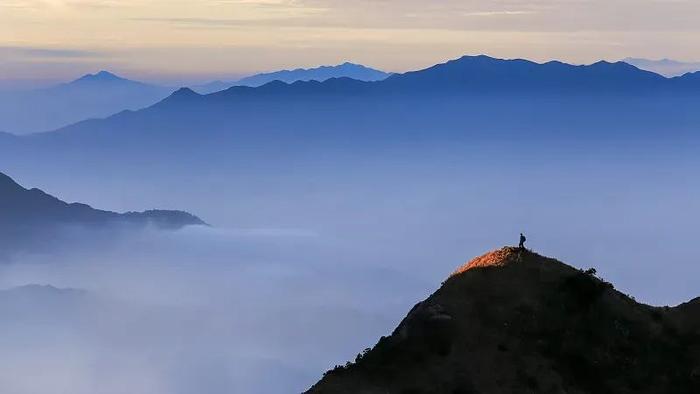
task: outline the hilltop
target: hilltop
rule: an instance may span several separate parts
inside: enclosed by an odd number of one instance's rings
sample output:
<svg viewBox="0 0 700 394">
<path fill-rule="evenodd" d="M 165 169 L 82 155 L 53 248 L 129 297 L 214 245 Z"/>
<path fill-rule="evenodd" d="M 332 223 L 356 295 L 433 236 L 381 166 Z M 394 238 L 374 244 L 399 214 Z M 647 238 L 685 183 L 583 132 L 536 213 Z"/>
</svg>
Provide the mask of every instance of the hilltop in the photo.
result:
<svg viewBox="0 0 700 394">
<path fill-rule="evenodd" d="M 700 326 L 693 312 L 700 310 L 700 299 L 671 309 L 643 305 L 614 289 L 612 285 L 596 277 L 594 270 L 580 271 L 559 261 L 530 252 L 507 247 L 476 258 L 454 272 L 433 295 L 413 308 L 390 336 L 381 338 L 375 347 L 359 354 L 355 362 L 331 370 L 307 393 L 407 393 L 570 393 L 615 393 L 700 393 Z"/>
</svg>

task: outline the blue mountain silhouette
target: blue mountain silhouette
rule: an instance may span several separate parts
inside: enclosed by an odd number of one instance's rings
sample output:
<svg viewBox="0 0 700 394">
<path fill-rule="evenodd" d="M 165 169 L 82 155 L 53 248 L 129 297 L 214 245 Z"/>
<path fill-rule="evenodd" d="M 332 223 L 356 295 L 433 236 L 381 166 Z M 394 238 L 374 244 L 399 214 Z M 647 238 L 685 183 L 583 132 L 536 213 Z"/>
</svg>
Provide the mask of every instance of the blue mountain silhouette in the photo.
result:
<svg viewBox="0 0 700 394">
<path fill-rule="evenodd" d="M 129 163 L 143 163 L 166 173 L 176 165 L 187 171 L 207 171 L 208 166 L 247 166 L 252 161 L 275 163 L 285 158 L 281 152 L 358 152 L 420 141 L 424 143 L 477 144 L 482 141 L 502 141 L 519 142 L 525 150 L 529 144 L 558 141 L 634 141 L 696 138 L 700 122 L 700 79 L 697 74 L 668 78 L 622 63 L 600 62 L 584 66 L 553 62 L 541 64 L 525 60 L 504 60 L 481 56 L 468 56 L 418 71 L 392 75 L 385 80 L 369 82 L 345 78 L 333 78 L 323 81 L 272 82 L 256 88 L 239 86 L 203 96 L 186 87 L 150 107 L 136 111 L 124 111 L 105 119 L 83 121 L 57 130 L 24 137 L 0 137 L 0 168 L 41 169 L 42 173 L 55 171 L 41 163 L 54 163 L 76 171 L 86 171 L 85 163 L 106 166 L 112 171 L 128 171 Z"/>
<path fill-rule="evenodd" d="M 542 92 L 579 93 L 590 91 L 602 92 L 629 93 L 658 88 L 666 82 L 665 78 L 657 74 L 641 70 L 624 62 L 612 63 L 602 61 L 591 65 L 577 66 L 555 61 L 540 64 L 525 60 L 507 60 L 497 59 L 483 56 L 467 56 L 420 71 L 397 75 L 388 78 L 385 84 L 397 88 L 407 88 L 444 91 L 458 91 L 464 93 L 500 93 L 526 90 L 531 94 Z"/>
<path fill-rule="evenodd" d="M 235 86 L 240 86 L 257 87 L 275 81 L 279 81 L 287 83 L 293 83 L 299 81 L 317 81 L 322 82 L 332 78 L 349 78 L 364 81 L 376 81 L 385 79 L 392 74 L 358 64 L 347 62 L 342 64 L 333 66 L 323 66 L 306 69 L 300 68 L 292 70 L 284 70 L 267 73 L 262 73 L 243 78 L 239 80 L 227 82 L 219 81 L 215 81 L 208 84 L 193 87 L 193 90 L 203 94 L 211 93 L 223 90 Z"/>
<path fill-rule="evenodd" d="M 399 94 L 418 98 L 429 95 L 457 95 L 462 96 L 518 94 L 532 97 L 547 94 L 575 96 L 588 94 L 623 96 L 642 94 L 674 94 L 682 92 L 696 93 L 699 86 L 691 81 L 686 87 L 679 83 L 689 78 L 666 78 L 652 72 L 642 70 L 623 62 L 611 63 L 603 61 L 588 65 L 572 65 L 555 61 L 541 64 L 525 60 L 504 60 L 483 56 L 467 56 L 422 70 L 392 75 L 381 81 L 361 81 L 348 78 L 333 78 L 323 81 L 297 81 L 290 84 L 274 81 L 254 89 L 238 86 L 211 95 L 209 102 L 218 102 L 224 97 L 243 96 L 247 97 L 322 94 L 341 96 L 362 94 L 368 96 Z"/>
<path fill-rule="evenodd" d="M 86 227 L 105 230 L 121 228 L 142 227 L 148 225 L 161 229 L 176 229 L 190 225 L 204 225 L 204 221 L 193 215 L 183 211 L 161 210 L 150 210 L 142 212 L 133 212 L 119 213 L 96 209 L 82 203 L 67 203 L 38 189 L 25 189 L 7 175 L 0 173 L 0 249 L 0 258 L 5 257 L 7 253 L 21 249 L 25 246 L 39 244 L 39 249 L 56 238 L 64 227 Z"/>
<path fill-rule="evenodd" d="M 346 78 L 332 78 L 325 81 L 298 81 L 290 84 L 274 81 L 256 88 L 238 86 L 207 95 L 200 95 L 189 89 L 181 89 L 152 107 L 136 112 L 127 111 L 105 120 L 84 122 L 59 130 L 60 135 L 93 134 L 108 130 L 119 133 L 123 139 L 133 132 L 139 138 L 167 131 L 171 139 L 177 136 L 192 122 L 190 132 L 202 138 L 202 128 L 214 132 L 221 129 L 235 132 L 237 128 L 272 126 L 281 130 L 302 127 L 309 129 L 323 127 L 332 130 L 336 124 L 349 125 L 346 117 L 366 119 L 379 125 L 392 124 L 395 129 L 404 125 L 403 118 L 418 113 L 396 114 L 409 106 L 421 109 L 419 123 L 426 126 L 433 120 L 438 125 L 464 126 L 459 121 L 471 109 L 474 115 L 473 122 L 479 121 L 483 112 L 521 112 L 525 109 L 546 112 L 548 117 L 540 119 L 542 126 L 586 112 L 613 116 L 611 109 L 623 118 L 630 115 L 631 105 L 654 105 L 671 110 L 676 104 L 685 105 L 700 98 L 700 81 L 693 75 L 675 78 L 667 78 L 621 62 L 616 63 L 600 62 L 591 65 L 579 66 L 556 62 L 540 64 L 525 60 L 504 60 L 481 56 L 465 57 L 418 71 L 393 75 L 382 81 L 367 82 Z M 508 121 L 500 117 L 492 119 L 486 125 Z M 615 100 L 615 108 L 602 103 L 606 100 Z M 148 131 L 141 130 L 148 123 Z"/>
<path fill-rule="evenodd" d="M 183 211 L 159 210 L 152 210 L 141 212 L 118 213 L 110 211 L 95 209 L 86 204 L 76 203 L 67 203 L 36 188 L 30 189 L 23 188 L 7 175 L 0 173 L 0 226 L 14 228 L 28 225 L 39 224 L 44 226 L 53 224 L 104 225 L 121 223 L 142 225 L 149 224 L 163 228 L 178 228 L 188 225 L 200 225 L 205 224 L 202 220 L 195 216 Z"/>
<path fill-rule="evenodd" d="M 142 83 L 134 81 L 129 80 L 107 71 L 103 70 L 93 74 L 87 74 L 69 83 L 70 84 L 95 83 L 115 82 L 128 83 L 135 83 L 142 84 Z"/>
<path fill-rule="evenodd" d="M 42 89 L 0 93 L 0 129 L 18 134 L 50 130 L 90 118 L 101 118 L 112 115 L 126 109 L 137 110 L 151 105 L 170 95 L 176 89 L 129 80 L 106 71 L 101 71 L 94 74 L 87 74 L 73 81 Z"/>
</svg>

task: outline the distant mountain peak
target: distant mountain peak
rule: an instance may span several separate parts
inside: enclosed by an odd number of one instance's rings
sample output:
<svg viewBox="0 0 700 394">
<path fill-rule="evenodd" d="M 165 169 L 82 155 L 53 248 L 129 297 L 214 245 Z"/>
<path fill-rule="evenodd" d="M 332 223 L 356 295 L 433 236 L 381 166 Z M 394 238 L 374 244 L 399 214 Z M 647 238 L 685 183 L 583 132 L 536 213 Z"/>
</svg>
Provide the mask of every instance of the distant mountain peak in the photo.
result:
<svg viewBox="0 0 700 394">
<path fill-rule="evenodd" d="M 594 63 L 590 66 L 605 66 L 609 67 L 612 66 L 629 69 L 635 69 L 638 67 L 635 67 L 635 66 L 622 61 L 615 61 L 613 62 L 605 60 L 601 60 L 599 61 Z"/>
<path fill-rule="evenodd" d="M 331 68 L 335 67 L 337 68 L 339 67 L 350 68 L 366 69 L 370 69 L 370 67 L 357 63 L 349 62 L 351 61 L 347 61 L 342 63 L 335 66 L 325 66 Z"/>
<path fill-rule="evenodd" d="M 188 97 L 195 96 L 200 96 L 199 94 L 194 91 L 190 88 L 186 87 L 181 87 L 183 88 L 180 88 L 174 92 L 173 92 L 172 96 Z"/>
<path fill-rule="evenodd" d="M 124 81 L 128 81 L 128 80 L 108 71 L 102 70 L 93 74 L 87 74 L 73 81 L 72 83 L 97 82 L 107 82 Z"/>
<path fill-rule="evenodd" d="M 105 70 L 102 70 L 92 76 L 96 77 L 94 78 L 109 79 L 116 79 L 121 78 L 116 75 L 110 72 Z"/>
<path fill-rule="evenodd" d="M 464 55 L 456 59 L 449 60 L 448 62 L 471 62 L 475 61 L 488 62 L 505 62 L 514 60 L 512 59 L 499 59 L 487 55 L 481 54 L 479 55 Z"/>
<path fill-rule="evenodd" d="M 248 77 L 243 78 L 235 82 L 230 82 L 224 83 L 217 81 L 208 84 L 195 87 L 198 92 L 205 94 L 224 90 L 228 88 L 237 86 L 258 87 L 268 84 L 274 81 L 280 81 L 286 84 L 292 84 L 298 81 L 315 81 L 322 82 L 336 78 L 348 78 L 361 81 L 377 81 L 384 80 L 392 74 L 379 70 L 375 69 L 359 64 L 347 61 L 343 63 L 335 65 L 326 65 L 310 68 L 297 68 L 256 74 Z"/>
<path fill-rule="evenodd" d="M 179 103 L 188 102 L 195 99 L 204 97 L 190 88 L 186 87 L 182 87 L 177 90 L 157 104 L 155 105 L 162 105 L 166 103 L 170 104 L 175 103 Z"/>
<path fill-rule="evenodd" d="M 315 67 L 290 69 L 267 73 L 260 74 L 252 77 L 277 76 L 281 76 L 285 74 L 289 75 L 298 74 L 294 76 L 303 79 L 307 79 L 321 81 L 334 77 L 338 77 L 349 76 L 347 75 L 315 75 L 313 74 L 325 71 L 328 72 L 348 70 L 355 71 L 361 71 L 370 73 L 373 75 L 367 75 L 364 77 L 373 77 L 377 78 L 383 75 L 387 75 L 389 74 L 360 64 L 347 61 L 343 63 L 335 65 L 324 65 Z"/>
</svg>

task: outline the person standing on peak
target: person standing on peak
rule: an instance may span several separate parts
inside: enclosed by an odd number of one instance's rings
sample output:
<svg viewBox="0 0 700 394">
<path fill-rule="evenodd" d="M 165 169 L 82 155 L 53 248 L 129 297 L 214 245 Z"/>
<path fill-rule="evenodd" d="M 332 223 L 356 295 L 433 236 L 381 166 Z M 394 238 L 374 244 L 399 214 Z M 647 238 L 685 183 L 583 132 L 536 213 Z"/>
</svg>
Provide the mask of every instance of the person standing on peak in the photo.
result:
<svg viewBox="0 0 700 394">
<path fill-rule="evenodd" d="M 526 249 L 525 248 L 526 237 L 522 234 L 524 233 L 520 233 L 519 245 L 519 249 L 522 250 Z"/>
</svg>

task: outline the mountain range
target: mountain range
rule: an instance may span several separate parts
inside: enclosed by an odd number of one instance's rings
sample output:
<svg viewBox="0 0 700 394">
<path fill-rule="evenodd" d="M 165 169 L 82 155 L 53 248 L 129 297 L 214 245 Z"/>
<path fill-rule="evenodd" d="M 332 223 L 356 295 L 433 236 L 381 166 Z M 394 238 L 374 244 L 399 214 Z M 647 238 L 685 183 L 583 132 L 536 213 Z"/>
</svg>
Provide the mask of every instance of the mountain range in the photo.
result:
<svg viewBox="0 0 700 394">
<path fill-rule="evenodd" d="M 594 269 L 581 271 L 556 260 L 525 250 L 507 247 L 477 258 L 457 270 L 433 295 L 416 305 L 389 336 L 382 337 L 374 347 L 361 352 L 354 361 L 330 370 L 307 393 L 367 393 L 573 393 L 619 394 L 632 393 L 698 393 L 700 388 L 700 298 L 673 308 L 643 305 L 614 289 L 612 285 L 597 277 Z"/>
<path fill-rule="evenodd" d="M 563 122 L 570 125 L 569 130 L 575 137 L 580 126 L 591 127 L 592 122 L 606 128 L 622 125 L 640 127 L 639 133 L 661 121 L 682 122 L 683 129 L 698 125 L 698 116 L 688 116 L 686 109 L 700 101 L 700 72 L 670 79 L 623 63 L 600 62 L 586 66 L 576 66 L 558 62 L 540 64 L 524 60 L 504 60 L 478 56 L 465 57 L 418 71 L 392 75 L 382 81 L 368 82 L 345 78 L 334 78 L 324 81 L 298 81 L 291 84 L 275 81 L 256 88 L 238 86 L 207 95 L 200 95 L 187 88 L 180 89 L 159 103 L 140 111 L 125 111 L 106 119 L 85 121 L 49 133 L 33 136 L 25 141 L 106 139 L 111 143 L 142 142 L 167 135 L 168 143 L 177 146 L 182 139 L 194 139 L 201 143 L 209 139 L 231 138 L 239 142 L 254 138 L 295 138 L 301 134 L 322 133 L 322 138 L 333 138 L 351 132 L 354 139 L 361 130 L 388 131 L 394 135 L 439 128 L 441 133 L 481 130 L 518 128 L 522 132 L 534 128 L 545 131 Z M 643 111 L 647 106 L 655 108 L 654 112 Z M 687 115 L 680 117 L 676 116 L 679 111 Z"/>
<path fill-rule="evenodd" d="M 82 203 L 67 203 L 38 189 L 25 189 L 7 175 L 0 173 L 0 244 L 4 253 L 24 249 L 27 245 L 48 242 L 49 238 L 58 238 L 59 230 L 65 228 L 85 228 L 96 230 L 152 226 L 159 229 L 177 229 L 190 225 L 205 225 L 201 219 L 187 212 L 167 210 L 150 210 L 142 212 L 133 212 L 119 213 L 96 209 Z"/>
<path fill-rule="evenodd" d="M 428 149 L 447 147 L 462 157 L 465 150 L 485 144 L 502 147 L 508 143 L 520 152 L 558 144 L 574 145 L 580 150 L 587 143 L 593 149 L 616 144 L 653 144 L 675 142 L 674 147 L 693 146 L 685 142 L 697 140 L 700 123 L 700 72 L 670 79 L 623 63 L 600 62 L 582 67 L 559 62 L 537 63 L 524 60 L 506 60 L 480 56 L 467 56 L 418 71 L 392 75 L 382 81 L 367 82 L 346 78 L 290 83 L 275 81 L 256 88 L 238 86 L 204 96 L 184 87 L 154 105 L 138 111 L 124 111 L 104 119 L 87 120 L 54 131 L 24 136 L 0 135 L 0 167 L 14 174 L 48 180 L 77 175 L 104 183 L 99 174 L 107 174 L 130 185 L 134 179 L 163 187 L 169 178 L 171 187 L 182 187 L 172 175 L 186 176 L 199 187 L 226 188 L 219 182 L 236 174 L 254 179 L 263 171 L 280 174 L 296 162 L 315 163 L 313 169 L 352 155 L 381 156 L 384 152 L 402 150 L 402 155 L 420 155 Z M 204 181 L 218 179 L 214 186 Z"/>
<path fill-rule="evenodd" d="M 328 126 L 326 120 L 347 125 L 344 118 L 359 116 L 362 121 L 371 122 L 368 116 L 378 117 L 378 123 L 404 117 L 402 110 L 407 105 L 416 105 L 426 109 L 420 111 L 419 126 L 431 121 L 436 112 L 449 111 L 437 117 L 439 122 L 453 119 L 454 98 L 465 101 L 478 118 L 485 103 L 488 114 L 494 108 L 484 99 L 495 99 L 511 103 L 515 100 L 530 98 L 544 99 L 548 101 L 532 108 L 536 111 L 566 104 L 580 105 L 595 104 L 601 100 L 628 97 L 639 105 L 654 95 L 660 95 L 661 106 L 687 105 L 688 100 L 697 100 L 700 83 L 700 73 L 688 73 L 680 77 L 666 78 L 658 74 L 642 70 L 624 62 L 613 63 L 601 62 L 585 66 L 576 66 L 554 61 L 541 64 L 523 60 L 504 60 L 481 56 L 467 56 L 419 71 L 400 74 L 390 74 L 353 64 L 286 71 L 257 75 L 235 82 L 236 86 L 207 95 L 200 95 L 189 89 L 180 90 L 128 80 L 105 71 L 84 76 L 72 82 L 45 89 L 24 92 L 0 93 L 0 130 L 19 134 L 56 129 L 64 125 L 59 131 L 114 129 L 126 121 L 131 129 L 142 129 L 148 117 L 149 133 L 184 127 L 175 118 L 202 116 L 196 124 L 209 128 L 239 129 L 253 127 L 249 122 L 270 124 L 279 119 L 283 125 L 273 125 L 277 128 L 297 127 L 294 120 L 289 124 L 287 117 L 304 118 L 291 113 L 305 113 L 314 118 L 321 117 L 318 126 Z M 211 92 L 231 85 L 216 84 L 195 89 Z M 327 111 L 340 113 L 332 119 L 323 119 Z M 616 108 L 624 117 L 627 109 L 624 102 Z M 258 122 L 262 118 L 269 118 L 269 113 L 276 113 L 274 118 Z M 453 100 L 444 106 L 436 101 Z M 520 108 L 534 107 L 530 104 L 521 103 Z M 513 109 L 506 105 L 501 108 L 507 112 Z M 426 111 L 436 104 L 435 111 Z M 415 125 L 414 118 L 407 125 Z M 209 124 L 221 121 L 227 124 Z M 196 114 L 188 113 L 196 108 Z"/>
<path fill-rule="evenodd" d="M 174 92 L 175 88 L 145 83 L 127 79 L 104 70 L 93 74 L 87 74 L 73 81 L 42 89 L 0 92 L 0 130 L 17 134 L 47 131 L 88 119 L 103 118 L 127 110 L 138 110 L 152 105 Z M 301 80 L 316 80 L 321 81 L 338 77 L 346 77 L 369 81 L 384 79 L 391 74 L 356 64 L 345 63 L 337 66 L 325 66 L 309 69 L 299 69 L 257 74 L 232 82 L 215 81 L 207 84 L 194 87 L 200 93 L 209 93 L 226 89 L 232 86 L 259 86 L 275 80 L 291 83 Z"/>
<path fill-rule="evenodd" d="M 201 95 L 188 88 L 179 89 L 158 103 L 142 110 L 120 112 L 105 119 L 91 119 L 58 129 L 56 135 L 82 139 L 88 133 L 94 138 L 109 131 L 120 135 L 112 137 L 124 141 L 137 141 L 167 132 L 169 139 L 179 140 L 187 134 L 196 140 L 206 139 L 220 132 L 233 136 L 253 135 L 275 129 L 280 133 L 299 128 L 309 131 L 319 127 L 327 131 L 365 123 L 379 129 L 406 127 L 410 129 L 449 125 L 449 129 L 471 127 L 503 128 L 502 122 L 529 122 L 535 117 L 525 112 L 545 112 L 550 116 L 538 119 L 540 128 L 551 128 L 548 124 L 563 118 L 568 121 L 582 113 L 593 113 L 593 118 L 585 117 L 584 121 L 604 117 L 605 122 L 623 119 L 633 115 L 643 128 L 650 123 L 641 119 L 650 114 L 639 110 L 652 105 L 669 121 L 694 121 L 694 117 L 679 117 L 674 113 L 693 105 L 700 97 L 700 73 L 690 73 L 679 77 L 667 78 L 622 62 L 615 63 L 601 62 L 585 66 L 576 66 L 554 61 L 541 64 L 523 60 L 504 60 L 481 56 L 466 56 L 419 71 L 391 75 L 385 79 L 371 82 L 348 78 L 331 78 L 321 82 L 313 80 L 287 83 L 277 80 L 258 87 L 235 86 L 212 94 Z M 68 116 L 72 111 L 93 112 L 99 101 L 87 98 L 93 93 L 117 99 L 119 95 L 107 94 L 104 85 L 119 86 L 120 91 L 138 93 L 142 104 L 164 94 L 164 89 L 122 79 L 108 73 L 98 73 L 46 91 L 56 95 L 80 96 L 79 101 L 91 101 L 85 108 L 68 98 L 60 98 L 61 108 L 52 107 Z M 0 108 L 13 115 L 3 119 L 23 116 L 49 123 L 52 116 L 40 116 L 13 108 L 30 103 L 20 100 Z M 43 105 L 39 100 L 31 103 L 34 108 L 51 108 L 52 104 Z M 91 94 L 65 93 L 74 90 L 94 89 Z M 470 123 L 455 122 L 466 114 L 470 115 Z M 274 74 L 250 77 L 261 82 Z M 13 131 L 12 127 L 0 124 L 0 130 Z M 47 134 L 30 138 L 35 141 L 47 138 Z M 496 116 L 495 112 L 513 113 L 509 116 Z M 405 111 L 413 106 L 418 111 Z M 117 111 L 115 104 L 110 111 Z M 651 124 L 658 124 L 658 117 Z"/>
<path fill-rule="evenodd" d="M 392 74 L 361 65 L 347 62 L 342 64 L 333 66 L 323 66 L 306 69 L 300 68 L 292 70 L 284 70 L 267 73 L 262 73 L 243 78 L 239 80 L 226 82 L 222 81 L 216 81 L 206 84 L 192 87 L 193 90 L 201 94 L 211 93 L 224 90 L 234 86 L 240 86 L 257 87 L 275 81 L 279 81 L 287 83 L 293 83 L 299 81 L 317 81 L 322 82 L 332 78 L 349 78 L 362 81 L 377 81 L 385 79 Z"/>
</svg>

